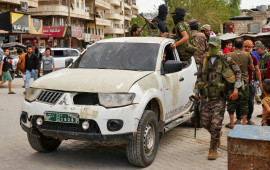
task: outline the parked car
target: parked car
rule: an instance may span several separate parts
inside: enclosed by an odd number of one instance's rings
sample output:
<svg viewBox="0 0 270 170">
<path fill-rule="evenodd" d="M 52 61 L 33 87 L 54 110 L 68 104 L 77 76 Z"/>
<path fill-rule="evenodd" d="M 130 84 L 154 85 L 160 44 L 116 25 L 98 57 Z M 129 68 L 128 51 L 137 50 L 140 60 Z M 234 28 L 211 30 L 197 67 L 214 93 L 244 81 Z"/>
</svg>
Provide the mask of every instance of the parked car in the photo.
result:
<svg viewBox="0 0 270 170">
<path fill-rule="evenodd" d="M 180 124 L 189 120 L 193 117 L 193 102 L 189 100 L 190 95 L 194 95 L 193 90 L 197 76 L 197 68 L 193 56 L 188 65 L 183 66 L 176 50 L 171 51 L 170 45 L 176 40 L 158 37 L 128 37 L 103 40 L 96 43 L 90 47 L 74 62 L 69 67 L 47 75 L 40 78 L 34 82 L 26 95 L 22 105 L 22 112 L 20 118 L 20 123 L 22 128 L 27 134 L 29 143 L 34 150 L 41 152 L 49 152 L 55 150 L 60 145 L 62 140 L 72 139 L 79 140 L 87 140 L 102 144 L 113 145 L 118 145 L 125 144 L 127 156 L 132 165 L 146 167 L 152 163 L 157 153 L 160 138 L 164 133 Z M 167 54 L 164 60 L 164 54 L 165 50 Z"/>
<path fill-rule="evenodd" d="M 54 58 L 55 66 L 56 70 L 60 69 L 65 68 L 65 60 L 68 59 L 72 58 L 74 61 L 79 57 L 80 53 L 77 49 L 69 48 L 64 48 L 60 47 L 58 48 L 51 48 L 51 54 Z M 45 55 L 45 48 L 41 48 L 43 49 L 40 49 L 40 51 L 44 57 Z"/>
</svg>

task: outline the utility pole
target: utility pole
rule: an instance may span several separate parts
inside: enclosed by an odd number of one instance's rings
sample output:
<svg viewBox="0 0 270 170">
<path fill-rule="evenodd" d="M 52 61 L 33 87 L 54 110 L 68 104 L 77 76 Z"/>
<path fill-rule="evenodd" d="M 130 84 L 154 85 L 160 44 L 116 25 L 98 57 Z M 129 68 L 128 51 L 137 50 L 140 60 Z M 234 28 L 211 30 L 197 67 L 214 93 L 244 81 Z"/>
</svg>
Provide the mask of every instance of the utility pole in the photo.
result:
<svg viewBox="0 0 270 170">
<path fill-rule="evenodd" d="M 96 36 L 97 34 L 96 21 L 96 2 L 95 4 L 96 0 L 94 0 L 94 17 L 95 31 Z"/>
<path fill-rule="evenodd" d="M 71 1 L 70 0 L 68 0 L 68 27 L 71 27 L 70 7 L 71 7 Z M 71 48 L 71 39 L 72 38 L 71 35 L 69 35 L 69 48 Z M 67 28 L 68 30 L 69 28 Z M 70 28 L 70 29 L 72 29 Z"/>
</svg>

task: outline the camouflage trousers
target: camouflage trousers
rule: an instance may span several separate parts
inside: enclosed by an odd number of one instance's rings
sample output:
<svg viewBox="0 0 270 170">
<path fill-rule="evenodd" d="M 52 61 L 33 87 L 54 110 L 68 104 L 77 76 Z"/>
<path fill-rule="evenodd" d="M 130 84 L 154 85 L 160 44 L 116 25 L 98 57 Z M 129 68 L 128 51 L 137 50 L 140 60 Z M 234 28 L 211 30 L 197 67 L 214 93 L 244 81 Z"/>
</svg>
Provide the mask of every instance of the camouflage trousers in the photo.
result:
<svg viewBox="0 0 270 170">
<path fill-rule="evenodd" d="M 220 131 L 222 128 L 222 122 L 224 118 L 226 103 L 225 99 L 215 99 L 207 101 L 205 100 L 207 99 L 202 99 L 201 104 L 201 111 L 200 109 L 202 125 L 205 129 L 207 129 L 211 135 L 211 139 L 216 141 L 219 140 L 220 136 Z"/>
</svg>

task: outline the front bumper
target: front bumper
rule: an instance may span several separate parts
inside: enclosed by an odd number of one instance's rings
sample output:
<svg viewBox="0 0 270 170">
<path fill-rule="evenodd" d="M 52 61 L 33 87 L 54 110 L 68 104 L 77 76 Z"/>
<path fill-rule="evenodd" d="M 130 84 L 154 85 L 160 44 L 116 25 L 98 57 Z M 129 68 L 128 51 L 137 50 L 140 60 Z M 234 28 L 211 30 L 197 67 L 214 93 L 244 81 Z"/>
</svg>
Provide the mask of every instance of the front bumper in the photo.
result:
<svg viewBox="0 0 270 170">
<path fill-rule="evenodd" d="M 25 132 L 29 133 L 38 137 L 42 136 L 40 135 L 48 136 L 56 138 L 63 140 L 69 139 L 80 140 L 84 140 L 91 141 L 97 143 L 103 144 L 114 145 L 128 144 L 133 138 L 133 133 L 116 134 L 112 135 L 102 135 L 99 133 L 86 133 L 76 132 L 72 132 L 57 130 L 52 130 L 44 129 L 36 127 L 28 127 L 21 123 L 21 127 Z"/>
</svg>

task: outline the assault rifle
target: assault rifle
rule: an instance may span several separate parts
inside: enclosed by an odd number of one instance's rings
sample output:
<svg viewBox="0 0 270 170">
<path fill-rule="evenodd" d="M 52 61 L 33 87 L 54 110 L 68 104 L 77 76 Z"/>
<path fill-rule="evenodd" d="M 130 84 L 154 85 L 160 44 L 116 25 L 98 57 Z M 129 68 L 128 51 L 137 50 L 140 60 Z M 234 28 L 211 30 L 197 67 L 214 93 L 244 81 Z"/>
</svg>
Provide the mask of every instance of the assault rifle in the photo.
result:
<svg viewBox="0 0 270 170">
<path fill-rule="evenodd" d="M 200 112 L 199 107 L 200 109 L 200 101 L 193 95 L 189 97 L 190 101 L 193 101 L 194 115 L 191 119 L 191 121 L 194 127 L 194 138 L 196 138 L 196 134 L 197 128 L 201 127 L 201 123 Z"/>
</svg>

